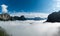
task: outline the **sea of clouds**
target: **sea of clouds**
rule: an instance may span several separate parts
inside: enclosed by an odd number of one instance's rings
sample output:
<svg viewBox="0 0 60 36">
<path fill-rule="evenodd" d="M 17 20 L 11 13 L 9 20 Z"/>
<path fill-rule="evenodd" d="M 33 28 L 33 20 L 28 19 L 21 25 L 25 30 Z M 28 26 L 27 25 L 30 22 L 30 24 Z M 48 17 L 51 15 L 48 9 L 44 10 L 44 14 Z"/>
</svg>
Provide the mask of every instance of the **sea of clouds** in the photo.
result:
<svg viewBox="0 0 60 36">
<path fill-rule="evenodd" d="M 60 23 L 55 22 L 57 23 L 47 23 L 49 22 L 43 23 L 44 22 L 47 20 L 36 21 L 32 20 L 27 20 L 25 21 L 0 21 L 0 26 L 4 28 L 7 32 L 9 35 L 16 36 L 60 36 L 60 32 L 59 32 L 60 30 L 59 26 L 60 28 Z"/>
</svg>

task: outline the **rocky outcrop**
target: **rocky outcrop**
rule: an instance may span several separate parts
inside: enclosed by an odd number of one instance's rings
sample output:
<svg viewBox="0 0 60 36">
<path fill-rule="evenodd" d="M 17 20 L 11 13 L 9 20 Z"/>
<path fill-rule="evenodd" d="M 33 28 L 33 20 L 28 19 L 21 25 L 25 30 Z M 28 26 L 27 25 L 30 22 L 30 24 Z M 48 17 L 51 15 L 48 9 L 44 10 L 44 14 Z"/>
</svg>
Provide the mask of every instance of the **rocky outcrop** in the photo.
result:
<svg viewBox="0 0 60 36">
<path fill-rule="evenodd" d="M 10 15 L 6 13 L 2 13 L 4 14 L 0 14 L 0 20 L 5 20 L 3 21 L 10 20 Z"/>
<path fill-rule="evenodd" d="M 53 12 L 52 14 L 48 15 L 48 18 L 46 22 L 60 22 L 60 11 L 58 12 Z"/>
<path fill-rule="evenodd" d="M 21 17 L 15 16 L 13 17 L 6 13 L 2 13 L 4 14 L 0 14 L 0 20 L 3 21 L 7 21 L 12 20 L 10 21 L 19 20 L 26 20 L 26 19 L 23 14 Z"/>
<path fill-rule="evenodd" d="M 0 36 L 9 36 L 9 33 L 8 35 L 4 28 L 0 27 Z"/>
</svg>

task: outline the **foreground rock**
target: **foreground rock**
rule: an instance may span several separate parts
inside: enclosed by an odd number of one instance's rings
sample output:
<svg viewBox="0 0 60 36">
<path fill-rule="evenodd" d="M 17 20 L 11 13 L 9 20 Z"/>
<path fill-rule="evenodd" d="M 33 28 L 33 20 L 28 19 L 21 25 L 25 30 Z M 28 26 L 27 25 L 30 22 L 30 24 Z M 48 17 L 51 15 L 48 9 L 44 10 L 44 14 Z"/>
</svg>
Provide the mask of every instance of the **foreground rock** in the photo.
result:
<svg viewBox="0 0 60 36">
<path fill-rule="evenodd" d="M 9 36 L 5 30 L 5 28 L 4 30 L 1 26 L 0 29 L 0 36 Z"/>
<path fill-rule="evenodd" d="M 58 12 L 53 12 L 52 14 L 48 15 L 48 18 L 46 22 L 60 22 L 60 11 Z"/>
</svg>

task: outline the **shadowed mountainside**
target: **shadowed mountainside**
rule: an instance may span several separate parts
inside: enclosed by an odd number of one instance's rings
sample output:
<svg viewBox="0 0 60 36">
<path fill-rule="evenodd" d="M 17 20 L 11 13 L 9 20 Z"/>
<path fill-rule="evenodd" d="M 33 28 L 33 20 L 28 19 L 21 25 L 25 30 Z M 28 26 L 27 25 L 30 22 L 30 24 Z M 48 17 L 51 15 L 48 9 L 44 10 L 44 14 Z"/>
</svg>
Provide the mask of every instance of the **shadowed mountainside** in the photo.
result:
<svg viewBox="0 0 60 36">
<path fill-rule="evenodd" d="M 56 12 L 54 12 L 49 15 L 48 14 L 48 18 L 46 22 L 60 22 L 60 11 Z"/>
</svg>

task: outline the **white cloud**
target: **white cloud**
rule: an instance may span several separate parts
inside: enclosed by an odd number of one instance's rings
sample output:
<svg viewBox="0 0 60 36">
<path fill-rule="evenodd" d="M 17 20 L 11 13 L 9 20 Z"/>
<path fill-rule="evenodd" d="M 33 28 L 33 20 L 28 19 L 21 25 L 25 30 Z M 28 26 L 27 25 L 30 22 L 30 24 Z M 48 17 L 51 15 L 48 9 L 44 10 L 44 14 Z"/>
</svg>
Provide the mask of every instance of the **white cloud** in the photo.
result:
<svg viewBox="0 0 60 36">
<path fill-rule="evenodd" d="M 32 21 L 26 20 L 28 21 L 6 21 L 8 22 L 4 21 L 5 22 L 1 21 L 0 22 L 0 26 L 2 26 L 7 32 L 13 36 L 53 36 L 58 35 L 58 27 L 60 27 L 60 23 L 42 23 L 46 20 L 38 21 Z M 33 24 L 30 24 L 31 23 Z M 59 34 L 60 34 L 60 33 L 59 32 Z"/>
<path fill-rule="evenodd" d="M 3 13 L 7 13 L 8 12 L 7 8 L 8 6 L 4 4 L 2 4 L 1 7 L 2 7 L 2 11 Z"/>
</svg>

